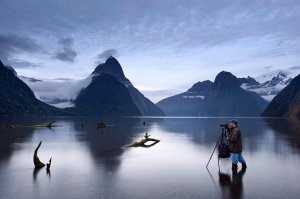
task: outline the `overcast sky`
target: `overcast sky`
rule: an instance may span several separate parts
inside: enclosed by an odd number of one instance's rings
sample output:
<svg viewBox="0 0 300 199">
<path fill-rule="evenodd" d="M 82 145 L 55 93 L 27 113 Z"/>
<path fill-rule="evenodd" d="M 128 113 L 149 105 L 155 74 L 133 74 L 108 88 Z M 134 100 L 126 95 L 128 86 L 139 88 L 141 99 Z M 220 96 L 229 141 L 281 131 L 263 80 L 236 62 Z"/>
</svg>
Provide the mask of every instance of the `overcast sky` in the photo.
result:
<svg viewBox="0 0 300 199">
<path fill-rule="evenodd" d="M 13 66 L 19 74 L 40 79 L 54 79 L 59 78 L 82 79 L 88 76 L 99 62 L 103 61 L 108 56 L 113 55 L 119 60 L 126 75 L 138 89 L 155 101 L 163 97 L 177 93 L 187 89 L 194 83 L 208 79 L 213 80 L 217 73 L 223 70 L 227 70 L 238 76 L 258 76 L 266 72 L 280 69 L 289 70 L 294 73 L 299 73 L 300 63 L 300 0 L 284 0 L 271 1 L 263 0 L 215 0 L 198 1 L 180 0 L 83 0 L 0 0 L 0 55 L 1 59 Z"/>
</svg>

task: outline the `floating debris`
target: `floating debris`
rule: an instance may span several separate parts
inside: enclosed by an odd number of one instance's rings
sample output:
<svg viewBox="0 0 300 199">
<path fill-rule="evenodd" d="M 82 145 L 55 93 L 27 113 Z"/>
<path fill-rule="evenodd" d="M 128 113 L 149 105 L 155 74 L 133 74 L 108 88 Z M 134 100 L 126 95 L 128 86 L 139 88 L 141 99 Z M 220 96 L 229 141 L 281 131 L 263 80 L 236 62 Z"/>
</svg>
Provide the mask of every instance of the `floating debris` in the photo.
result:
<svg viewBox="0 0 300 199">
<path fill-rule="evenodd" d="M 142 140 L 138 141 L 135 142 L 126 146 L 127 147 L 151 147 L 155 145 L 159 142 L 161 141 L 153 138 L 149 138 L 150 136 L 147 132 L 144 136 L 144 138 Z M 148 142 L 153 142 L 150 144 L 145 144 Z"/>
<path fill-rule="evenodd" d="M 99 122 L 101 123 L 97 123 L 97 129 L 100 130 L 101 133 L 104 133 L 104 131 L 107 127 L 107 125 L 103 122 Z"/>
<path fill-rule="evenodd" d="M 106 129 L 107 125 L 103 122 L 99 122 L 101 123 L 97 123 L 97 128 L 100 129 Z"/>
</svg>

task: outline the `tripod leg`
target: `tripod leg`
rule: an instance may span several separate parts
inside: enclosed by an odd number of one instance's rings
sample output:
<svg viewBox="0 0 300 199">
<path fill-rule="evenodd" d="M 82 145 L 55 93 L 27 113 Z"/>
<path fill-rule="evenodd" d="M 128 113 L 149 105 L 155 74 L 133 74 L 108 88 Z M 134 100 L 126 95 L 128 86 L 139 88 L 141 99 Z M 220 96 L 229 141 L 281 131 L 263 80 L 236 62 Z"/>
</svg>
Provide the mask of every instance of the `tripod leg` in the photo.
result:
<svg viewBox="0 0 300 199">
<path fill-rule="evenodd" d="M 218 144 L 220 141 L 222 136 L 220 136 L 216 144 L 216 146 L 215 146 L 213 151 L 207 164 L 206 167 L 207 168 L 215 151 L 216 147 L 217 149 Z"/>
</svg>

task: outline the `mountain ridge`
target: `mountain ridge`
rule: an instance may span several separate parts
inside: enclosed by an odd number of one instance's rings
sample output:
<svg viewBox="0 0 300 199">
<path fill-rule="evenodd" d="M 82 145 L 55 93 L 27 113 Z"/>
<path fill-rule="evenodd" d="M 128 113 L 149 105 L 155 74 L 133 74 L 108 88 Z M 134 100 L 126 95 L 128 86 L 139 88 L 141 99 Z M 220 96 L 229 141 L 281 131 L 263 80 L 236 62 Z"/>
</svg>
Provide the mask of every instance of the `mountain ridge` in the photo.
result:
<svg viewBox="0 0 300 199">
<path fill-rule="evenodd" d="M 188 115 L 191 116 L 199 116 L 199 112 L 200 112 L 204 97 L 212 85 L 213 84 L 211 81 L 207 80 L 206 81 L 200 82 L 195 83 L 194 85 L 185 92 L 172 96 L 171 96 L 159 101 L 157 104 L 167 115 L 178 116 Z"/>
</svg>

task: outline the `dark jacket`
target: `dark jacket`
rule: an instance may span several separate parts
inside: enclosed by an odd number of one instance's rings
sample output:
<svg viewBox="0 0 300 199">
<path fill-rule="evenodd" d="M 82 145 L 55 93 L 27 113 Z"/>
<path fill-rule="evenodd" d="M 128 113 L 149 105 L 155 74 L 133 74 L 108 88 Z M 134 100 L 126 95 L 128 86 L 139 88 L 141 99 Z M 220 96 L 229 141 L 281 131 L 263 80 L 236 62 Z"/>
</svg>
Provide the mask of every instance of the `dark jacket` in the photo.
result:
<svg viewBox="0 0 300 199">
<path fill-rule="evenodd" d="M 230 129 L 229 134 L 229 148 L 231 153 L 241 153 L 242 151 L 242 147 L 241 130 L 238 128 L 240 127 L 236 127 L 232 129 Z"/>
</svg>

